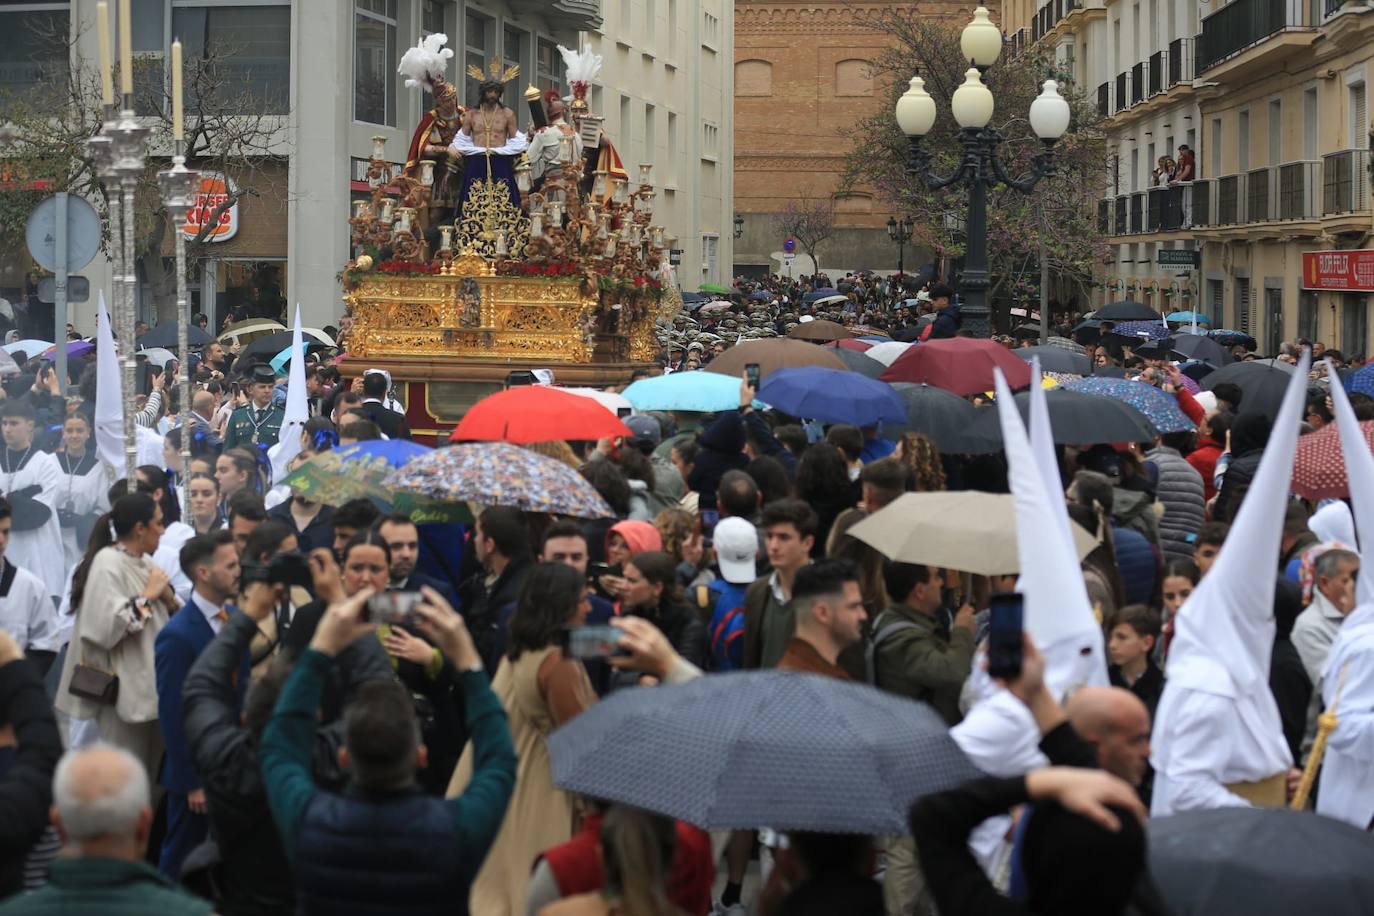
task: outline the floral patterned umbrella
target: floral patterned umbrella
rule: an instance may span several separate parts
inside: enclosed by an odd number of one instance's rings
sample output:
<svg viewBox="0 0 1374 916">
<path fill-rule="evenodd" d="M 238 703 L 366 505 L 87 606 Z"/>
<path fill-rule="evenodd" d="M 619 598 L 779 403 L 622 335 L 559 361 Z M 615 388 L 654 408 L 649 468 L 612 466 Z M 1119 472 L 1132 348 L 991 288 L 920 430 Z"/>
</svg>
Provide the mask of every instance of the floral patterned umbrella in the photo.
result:
<svg viewBox="0 0 1374 916">
<path fill-rule="evenodd" d="M 455 445 L 429 452 L 390 472 L 381 483 L 385 488 L 398 493 L 406 493 L 446 502 L 471 502 L 486 506 L 507 506 L 529 511 L 584 518 L 614 517 L 614 513 L 593 487 L 567 464 L 505 442 L 479 442 Z"/>
<path fill-rule="evenodd" d="M 354 499 L 368 499 L 390 511 L 406 513 L 417 523 L 470 521 L 471 516 L 464 504 L 439 501 L 407 493 L 398 493 L 382 484 L 388 472 L 433 449 L 404 440 L 371 440 L 319 453 L 291 472 L 282 482 L 303 498 L 326 505 L 339 506 Z"/>
<path fill-rule="evenodd" d="M 1090 377 L 1071 382 L 1067 386 L 1070 390 L 1112 398 L 1133 407 L 1141 413 L 1162 433 L 1190 431 L 1196 426 L 1184 413 L 1173 396 L 1147 383 L 1135 380 L 1095 377 Z"/>
</svg>

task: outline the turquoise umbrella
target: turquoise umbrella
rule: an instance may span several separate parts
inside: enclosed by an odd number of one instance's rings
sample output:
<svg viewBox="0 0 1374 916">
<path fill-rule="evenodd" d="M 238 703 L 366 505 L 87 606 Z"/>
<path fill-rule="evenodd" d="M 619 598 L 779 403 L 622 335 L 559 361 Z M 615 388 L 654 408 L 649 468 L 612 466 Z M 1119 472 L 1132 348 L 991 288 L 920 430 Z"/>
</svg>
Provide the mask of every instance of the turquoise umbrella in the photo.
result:
<svg viewBox="0 0 1374 916">
<path fill-rule="evenodd" d="M 1195 322 L 1201 326 L 1210 327 L 1211 322 L 1209 317 L 1203 314 L 1192 311 L 1179 311 L 1170 313 L 1166 317 L 1166 321 L 1173 323 L 1191 324 Z"/>
<path fill-rule="evenodd" d="M 737 408 L 739 404 L 740 379 L 736 377 L 700 370 L 675 372 L 668 375 L 640 379 L 626 388 L 621 394 L 639 411 L 659 410 L 697 412 L 715 412 Z"/>
</svg>

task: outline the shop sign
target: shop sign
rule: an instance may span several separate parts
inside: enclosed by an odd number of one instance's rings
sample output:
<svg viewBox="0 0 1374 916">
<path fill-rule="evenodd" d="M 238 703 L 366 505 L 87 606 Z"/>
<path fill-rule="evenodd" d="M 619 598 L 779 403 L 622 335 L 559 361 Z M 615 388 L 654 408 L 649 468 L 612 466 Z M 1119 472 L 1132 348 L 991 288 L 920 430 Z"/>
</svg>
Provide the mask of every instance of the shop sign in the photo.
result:
<svg viewBox="0 0 1374 916">
<path fill-rule="evenodd" d="M 200 236 L 202 227 L 235 189 L 231 181 L 224 175 L 214 172 L 202 172 L 191 209 L 188 213 L 182 230 L 187 238 L 194 239 Z M 223 242 L 235 237 L 239 227 L 239 205 L 237 201 L 219 213 L 216 224 L 207 231 L 202 241 L 213 242 Z"/>
<path fill-rule="evenodd" d="M 1303 288 L 1311 290 L 1374 292 L 1374 250 L 1368 249 L 1304 252 L 1302 256 L 1303 262 Z"/>
<path fill-rule="evenodd" d="M 1189 271 L 1197 269 L 1200 265 L 1200 252 L 1192 249 L 1181 249 L 1161 248 L 1156 251 L 1156 262 L 1159 268 L 1176 271 Z"/>
</svg>

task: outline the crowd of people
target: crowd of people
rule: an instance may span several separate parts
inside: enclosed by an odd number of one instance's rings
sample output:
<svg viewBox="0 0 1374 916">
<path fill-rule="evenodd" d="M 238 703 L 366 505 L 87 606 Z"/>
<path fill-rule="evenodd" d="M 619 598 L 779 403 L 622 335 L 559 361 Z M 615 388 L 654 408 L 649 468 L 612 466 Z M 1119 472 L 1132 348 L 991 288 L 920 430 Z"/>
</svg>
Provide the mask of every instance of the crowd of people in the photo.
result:
<svg viewBox="0 0 1374 916">
<path fill-rule="evenodd" d="M 1288 801 L 1336 691 L 1367 705 L 1374 673 L 1374 644 L 1359 587 L 1360 502 L 1295 500 L 1272 468 L 1303 431 L 1352 415 L 1374 419 L 1374 399 L 1333 390 L 1308 395 L 1299 410 L 1253 413 L 1234 385 L 1195 398 L 1169 359 L 1108 354 L 1173 396 L 1197 431 L 1164 434 L 1147 447 L 1101 443 L 1055 449 L 1042 530 L 1057 537 L 1059 506 L 1098 543 L 1059 585 L 1097 613 L 1073 675 L 1028 622 L 1020 673 L 992 683 L 982 668 L 993 596 L 1018 588 L 1015 570 L 992 576 L 896 560 L 849 532 L 908 493 L 954 489 L 1017 490 L 1017 454 L 945 455 L 922 433 L 808 423 L 759 408 L 747 373 L 735 408 L 710 415 L 651 411 L 627 417 L 628 436 L 527 446 L 575 467 L 616 516 L 592 521 L 477 505 L 471 525 L 420 523 L 364 499 L 323 506 L 282 485 L 268 454 L 283 436 L 283 374 L 212 342 L 193 360 L 194 394 L 184 409 L 156 373 L 135 420 L 164 441 L 161 459 L 118 481 L 94 448 L 92 372 L 64 400 L 50 364 L 31 361 L 0 403 L 0 474 L 0 912 L 622 914 L 926 914 L 1166 912 L 1148 876 L 1145 815 Z M 556 786 L 547 742 L 551 733 L 614 694 L 751 669 L 778 669 L 861 683 L 930 706 L 986 778 L 917 800 L 906 836 L 874 838 L 750 831 L 717 832 Z M 291 468 L 345 444 L 411 437 L 386 373 L 313 358 L 306 374 L 309 412 Z M 668 369 L 704 366 L 756 325 L 777 333 L 814 309 L 802 300 L 819 285 L 773 280 L 742 291 L 740 307 L 690 327 L 685 314 L 664 349 Z M 960 334 L 957 301 L 940 282 L 913 292 L 892 279 L 852 277 L 839 321 L 937 339 Z M 1357 705 L 1329 741 L 1318 813 L 1374 828 L 1367 709 Z M 584 659 L 569 649 L 569 629 L 601 623 L 618 628 L 616 652 Z M 1297 344 L 1284 349 L 1298 363 L 1320 354 Z M 1333 684 L 1331 657 L 1343 659 L 1340 689 Z"/>
</svg>

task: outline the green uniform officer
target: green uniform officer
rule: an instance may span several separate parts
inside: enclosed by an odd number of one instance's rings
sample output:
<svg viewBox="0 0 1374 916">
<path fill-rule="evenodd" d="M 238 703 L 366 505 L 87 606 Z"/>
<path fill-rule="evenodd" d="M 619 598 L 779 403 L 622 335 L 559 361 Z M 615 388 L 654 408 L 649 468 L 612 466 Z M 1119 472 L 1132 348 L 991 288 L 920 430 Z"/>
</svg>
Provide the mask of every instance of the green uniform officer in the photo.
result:
<svg viewBox="0 0 1374 916">
<path fill-rule="evenodd" d="M 245 447 L 255 450 L 265 449 L 277 444 L 284 419 L 284 409 L 271 403 L 276 379 L 274 370 L 268 364 L 257 364 L 249 371 L 247 380 L 250 403 L 233 411 L 228 422 L 224 440 L 224 450 L 239 447 Z"/>
</svg>

